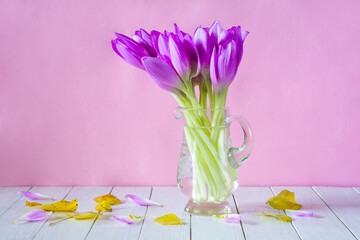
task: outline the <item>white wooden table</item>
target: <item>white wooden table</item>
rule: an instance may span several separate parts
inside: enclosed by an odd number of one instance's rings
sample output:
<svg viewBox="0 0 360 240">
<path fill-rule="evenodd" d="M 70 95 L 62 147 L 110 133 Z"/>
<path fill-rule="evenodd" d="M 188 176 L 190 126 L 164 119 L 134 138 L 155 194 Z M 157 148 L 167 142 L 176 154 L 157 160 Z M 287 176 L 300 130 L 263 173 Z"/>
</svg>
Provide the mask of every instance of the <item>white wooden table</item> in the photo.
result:
<svg viewBox="0 0 360 240">
<path fill-rule="evenodd" d="M 360 239 L 360 188 L 308 187 L 240 187 L 229 201 L 235 211 L 241 214 L 242 220 L 240 224 L 227 224 L 219 222 L 211 217 L 191 215 L 184 212 L 183 209 L 188 200 L 176 187 L 37 187 L 0 187 L 0 240 L 41 239 L 51 240 L 84 239 L 144 239 L 165 240 L 182 239 L 224 239 L 228 240 L 235 239 L 277 239 L 305 239 L 325 240 Z M 49 221 L 20 224 L 11 224 L 14 220 L 29 210 L 24 203 L 24 198 L 16 193 L 22 190 L 30 190 L 60 199 L 72 200 L 77 198 L 79 202 L 78 212 L 93 211 L 96 204 L 93 197 L 109 193 L 113 194 L 123 200 L 126 194 L 135 194 L 162 203 L 166 207 L 141 207 L 128 202 L 115 206 L 111 214 L 124 215 L 132 214 L 137 216 L 144 215 L 157 217 L 170 213 L 176 214 L 186 224 L 175 226 L 165 226 L 155 223 L 150 216 L 142 224 L 134 225 L 122 225 L 109 215 L 105 215 L 93 220 L 77 220 L 71 219 L 60 223 L 54 226 L 49 226 L 49 222 L 55 221 L 60 215 L 54 214 Z M 295 192 L 296 200 L 303 205 L 303 210 L 309 210 L 314 212 L 314 217 L 295 217 L 292 223 L 285 223 L 275 219 L 253 214 L 262 211 L 285 215 L 285 212 L 272 209 L 265 204 L 268 198 L 278 193 L 284 188 Z"/>
</svg>

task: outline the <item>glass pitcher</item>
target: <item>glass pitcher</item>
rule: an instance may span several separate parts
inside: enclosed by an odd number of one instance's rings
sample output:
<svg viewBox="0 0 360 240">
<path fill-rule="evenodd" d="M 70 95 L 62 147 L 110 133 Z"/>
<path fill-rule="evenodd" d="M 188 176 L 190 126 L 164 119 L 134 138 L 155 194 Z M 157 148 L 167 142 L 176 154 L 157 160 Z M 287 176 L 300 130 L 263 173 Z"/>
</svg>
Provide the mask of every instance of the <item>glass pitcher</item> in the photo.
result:
<svg viewBox="0 0 360 240">
<path fill-rule="evenodd" d="M 251 127 L 245 118 L 239 115 L 228 115 L 228 108 L 210 109 L 204 109 L 186 108 L 178 107 L 174 112 L 175 118 L 184 120 L 184 134 L 178 166 L 177 175 L 177 183 L 182 192 L 190 198 L 184 210 L 193 214 L 205 215 L 226 214 L 233 212 L 227 200 L 236 189 L 238 185 L 238 173 L 237 168 L 242 165 L 251 153 L 253 145 L 253 133 Z M 241 147 L 233 147 L 230 135 L 230 125 L 234 122 L 239 123 L 243 129 L 244 141 Z"/>
</svg>

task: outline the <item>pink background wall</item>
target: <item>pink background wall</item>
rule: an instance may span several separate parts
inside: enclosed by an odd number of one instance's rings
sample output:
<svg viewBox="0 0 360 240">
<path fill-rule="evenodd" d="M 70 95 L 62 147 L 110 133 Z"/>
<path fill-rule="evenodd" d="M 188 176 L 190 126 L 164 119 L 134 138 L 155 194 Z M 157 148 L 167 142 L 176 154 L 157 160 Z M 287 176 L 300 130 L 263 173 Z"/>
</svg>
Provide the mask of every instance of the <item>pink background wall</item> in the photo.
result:
<svg viewBox="0 0 360 240">
<path fill-rule="evenodd" d="M 242 186 L 293 185 L 309 185 L 360 186 L 360 0 L 339 1 L 334 0 L 304 1 L 287 0 L 227 1 L 204 0 L 198 1 L 137 0 L 61 1 L 0 1 L 0 185 L 175 185 L 177 164 L 182 136 L 182 124 L 171 116 L 176 103 L 166 92 L 159 89 L 145 73 L 125 63 L 111 49 L 110 42 L 115 31 L 130 35 L 138 28 L 164 30 L 172 30 L 175 22 L 185 31 L 193 32 L 198 25 L 208 26 L 217 18 L 225 28 L 240 24 L 251 33 L 246 41 L 244 55 L 237 77 L 229 91 L 228 105 L 233 112 L 245 115 L 254 128 L 255 140 L 254 151 L 249 161 L 240 168 L 240 182 Z"/>
</svg>

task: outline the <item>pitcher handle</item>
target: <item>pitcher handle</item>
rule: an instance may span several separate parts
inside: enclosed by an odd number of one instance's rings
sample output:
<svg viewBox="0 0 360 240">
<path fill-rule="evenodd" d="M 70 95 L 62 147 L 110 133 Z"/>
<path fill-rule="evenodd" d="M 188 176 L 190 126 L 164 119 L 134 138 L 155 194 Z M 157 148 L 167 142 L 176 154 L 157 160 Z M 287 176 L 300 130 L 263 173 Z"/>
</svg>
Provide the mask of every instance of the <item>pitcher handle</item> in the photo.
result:
<svg viewBox="0 0 360 240">
<path fill-rule="evenodd" d="M 231 115 L 225 119 L 225 125 L 228 129 L 229 144 L 228 155 L 228 161 L 231 167 L 235 169 L 241 166 L 250 155 L 251 154 L 254 142 L 253 132 L 251 127 L 249 123 L 243 116 L 239 115 Z M 229 129 L 232 123 L 232 122 L 236 122 L 240 124 L 243 130 L 244 137 L 244 141 L 241 147 L 232 147 L 230 136 Z"/>
</svg>

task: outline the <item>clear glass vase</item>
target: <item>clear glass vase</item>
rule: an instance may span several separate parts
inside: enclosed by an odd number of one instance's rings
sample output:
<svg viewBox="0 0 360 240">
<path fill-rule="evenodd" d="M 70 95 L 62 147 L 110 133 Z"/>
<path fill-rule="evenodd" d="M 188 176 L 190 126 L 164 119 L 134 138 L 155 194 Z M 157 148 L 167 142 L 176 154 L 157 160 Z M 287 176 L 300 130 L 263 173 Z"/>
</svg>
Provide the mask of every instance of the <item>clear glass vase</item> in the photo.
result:
<svg viewBox="0 0 360 240">
<path fill-rule="evenodd" d="M 236 189 L 238 185 L 238 173 L 237 169 L 249 156 L 252 150 L 253 144 L 253 135 L 251 127 L 245 118 L 239 115 L 228 115 L 228 109 L 192 109 L 179 107 L 174 111 L 175 118 L 184 120 L 184 134 L 178 166 L 177 177 L 177 183 L 182 192 L 190 198 L 184 210 L 193 214 L 205 215 L 226 214 L 233 212 L 227 200 Z M 233 147 L 230 135 L 230 126 L 232 122 L 236 122 L 240 124 L 243 130 L 244 140 L 242 147 Z"/>
</svg>

